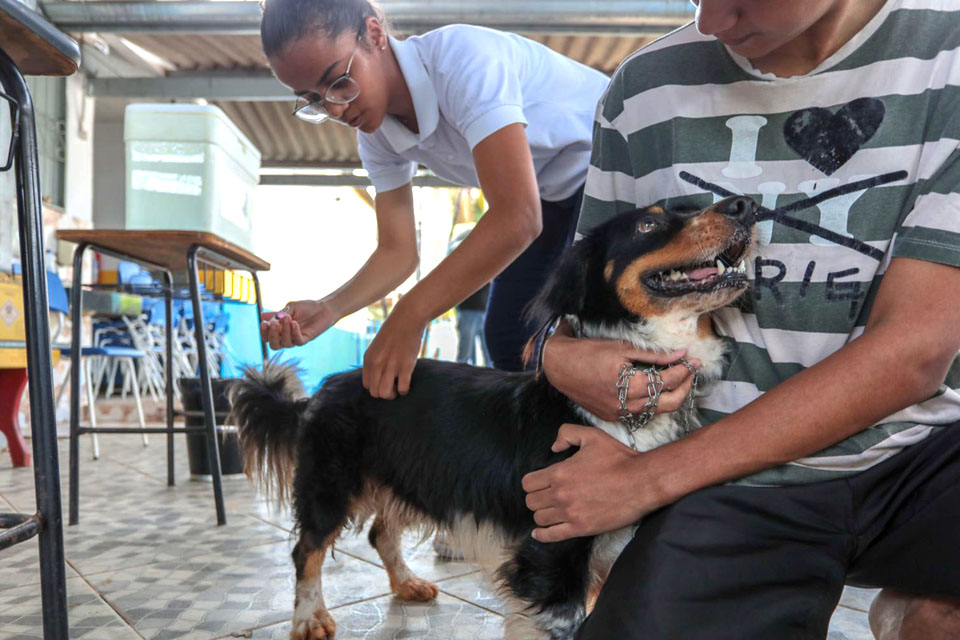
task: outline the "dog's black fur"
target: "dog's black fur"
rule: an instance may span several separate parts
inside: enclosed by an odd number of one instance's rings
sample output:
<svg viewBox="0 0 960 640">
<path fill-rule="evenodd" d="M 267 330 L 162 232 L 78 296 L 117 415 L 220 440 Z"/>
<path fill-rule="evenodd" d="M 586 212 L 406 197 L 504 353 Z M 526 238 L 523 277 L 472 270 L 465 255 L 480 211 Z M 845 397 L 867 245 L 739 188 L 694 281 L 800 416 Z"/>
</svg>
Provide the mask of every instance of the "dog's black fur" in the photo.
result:
<svg viewBox="0 0 960 640">
<path fill-rule="evenodd" d="M 521 621 L 511 637 L 572 638 L 584 615 L 584 603 L 597 569 L 591 566 L 594 538 L 578 538 L 554 544 L 539 544 L 528 535 L 535 525 L 521 486 L 522 476 L 571 456 L 577 450 L 550 452 L 562 423 L 584 423 L 586 414 L 550 385 L 546 378 L 532 373 L 510 373 L 447 362 L 420 360 L 413 374 L 409 393 L 394 400 L 375 399 L 363 388 L 359 369 L 332 376 L 312 398 L 302 398 L 290 371 L 271 363 L 261 372 L 251 371 L 232 391 L 233 412 L 240 431 L 247 473 L 259 474 L 283 496 L 290 484 L 299 540 L 293 555 L 299 585 L 292 638 L 332 638 L 336 627 L 318 595 L 323 556 L 342 529 L 377 515 L 368 538 L 384 559 L 394 591 L 401 597 L 424 600 L 436 595 L 436 588 L 412 575 L 398 556 L 399 536 L 405 527 L 417 526 L 495 531 L 505 554 L 496 575 Z M 626 213 L 601 226 L 567 251 L 531 311 L 541 321 L 560 315 L 583 327 L 642 327 L 650 314 L 695 300 L 734 299 L 746 284 L 741 272 L 685 288 L 667 283 L 638 261 L 670 254 L 670 247 L 698 216 L 711 213 L 715 217 L 696 223 L 724 237 L 715 254 L 735 246 L 735 261 L 747 251 L 755 204 L 742 198 L 726 200 L 704 211 L 666 212 L 658 207 Z M 690 255 L 687 262 L 660 265 L 662 275 L 706 258 Z"/>
</svg>

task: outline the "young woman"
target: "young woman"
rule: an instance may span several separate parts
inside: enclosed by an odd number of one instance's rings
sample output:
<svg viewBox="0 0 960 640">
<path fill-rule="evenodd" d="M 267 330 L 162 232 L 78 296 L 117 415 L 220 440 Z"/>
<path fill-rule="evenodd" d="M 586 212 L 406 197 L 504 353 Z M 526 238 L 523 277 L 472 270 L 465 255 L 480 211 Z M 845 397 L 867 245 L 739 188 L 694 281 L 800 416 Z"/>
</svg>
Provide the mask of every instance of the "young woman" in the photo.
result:
<svg viewBox="0 0 960 640">
<path fill-rule="evenodd" d="M 261 22 L 262 45 L 275 75 L 299 97 L 295 115 L 312 122 L 331 120 L 357 128 L 361 160 L 375 186 L 379 240 L 377 249 L 352 279 L 323 299 L 292 302 L 280 313 L 264 315 L 261 331 L 274 348 L 304 344 L 330 327 L 340 318 L 374 302 L 406 280 L 418 262 L 411 181 L 419 163 L 453 183 L 482 188 L 490 208 L 467 239 L 398 303 L 364 356 L 364 383 L 374 397 L 389 398 L 407 392 L 426 323 L 493 280 L 486 322 L 487 345 L 497 368 L 520 370 L 522 346 L 535 329 L 522 325 L 522 310 L 542 284 L 558 254 L 572 240 L 590 155 L 593 118 L 598 100 L 608 83 L 608 77 L 520 36 L 468 25 L 453 25 L 401 41 L 390 36 L 382 15 L 368 0 L 267 0 Z"/>
</svg>

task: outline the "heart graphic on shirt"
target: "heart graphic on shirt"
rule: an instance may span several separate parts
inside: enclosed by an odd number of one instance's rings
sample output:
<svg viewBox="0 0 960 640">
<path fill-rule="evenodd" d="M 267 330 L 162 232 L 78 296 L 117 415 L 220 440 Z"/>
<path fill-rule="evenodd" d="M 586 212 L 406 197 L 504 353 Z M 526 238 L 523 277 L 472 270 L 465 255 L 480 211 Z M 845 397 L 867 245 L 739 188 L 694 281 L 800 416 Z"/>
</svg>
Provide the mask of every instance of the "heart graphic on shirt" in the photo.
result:
<svg viewBox="0 0 960 640">
<path fill-rule="evenodd" d="M 877 98 L 860 98 L 845 105 L 834 114 L 823 108 L 810 108 L 795 112 L 787 120 L 784 126 L 784 136 L 787 144 L 810 164 L 829 176 L 846 163 L 877 131 L 884 118 L 886 106 Z"/>
</svg>

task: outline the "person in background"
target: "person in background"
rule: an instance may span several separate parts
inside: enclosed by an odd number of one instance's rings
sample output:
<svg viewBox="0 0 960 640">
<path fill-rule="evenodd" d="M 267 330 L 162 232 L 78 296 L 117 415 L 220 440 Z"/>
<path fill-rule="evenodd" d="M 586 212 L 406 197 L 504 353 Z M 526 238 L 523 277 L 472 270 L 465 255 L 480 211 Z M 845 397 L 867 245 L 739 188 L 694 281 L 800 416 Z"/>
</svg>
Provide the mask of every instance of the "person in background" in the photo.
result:
<svg viewBox="0 0 960 640">
<path fill-rule="evenodd" d="M 456 327 L 458 339 L 458 345 L 456 361 L 476 365 L 480 362 L 477 355 L 482 353 L 482 361 L 485 366 L 490 366 L 491 362 L 487 349 L 483 330 L 490 287 L 489 283 L 456 305 Z M 467 236 L 472 229 L 468 229 L 457 234 L 450 243 L 448 247 L 448 254 L 457 248 Z M 476 347 L 479 339 L 479 349 Z"/>
<path fill-rule="evenodd" d="M 357 129 L 360 158 L 376 190 L 378 247 L 357 274 L 337 290 L 320 299 L 291 302 L 280 313 L 264 313 L 260 331 L 273 348 L 301 345 L 321 334 L 342 317 L 368 305 L 405 281 L 417 265 L 412 181 L 419 163 L 453 184 L 481 188 L 490 208 L 463 243 L 405 295 L 387 318 L 363 359 L 363 384 L 375 398 L 391 398 L 407 392 L 426 324 L 493 280 L 485 323 L 486 342 L 495 367 L 520 371 L 524 344 L 537 329 L 524 323 L 521 312 L 542 285 L 561 252 L 572 241 L 589 162 L 594 112 L 609 79 L 603 74 L 518 35 L 467 25 L 452 25 L 401 41 L 391 37 L 383 14 L 368 0 L 265 0 L 260 32 L 265 54 L 277 78 L 297 95 L 296 116 L 313 123 L 331 120 Z"/>
<path fill-rule="evenodd" d="M 468 363 L 476 366 L 480 361 L 477 356 L 481 353 L 483 365 L 490 366 L 490 357 L 487 350 L 483 330 L 490 288 L 489 283 L 456 306 L 456 324 L 458 339 L 457 362 Z"/>
</svg>

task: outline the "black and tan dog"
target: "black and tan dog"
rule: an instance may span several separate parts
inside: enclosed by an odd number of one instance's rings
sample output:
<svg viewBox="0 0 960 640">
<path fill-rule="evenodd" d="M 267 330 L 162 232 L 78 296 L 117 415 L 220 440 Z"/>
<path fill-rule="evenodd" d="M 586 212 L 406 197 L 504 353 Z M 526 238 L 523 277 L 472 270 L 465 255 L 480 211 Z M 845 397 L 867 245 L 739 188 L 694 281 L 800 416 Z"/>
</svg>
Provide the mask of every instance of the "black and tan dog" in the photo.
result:
<svg viewBox="0 0 960 640">
<path fill-rule="evenodd" d="M 232 400 L 248 471 L 284 499 L 292 496 L 299 539 L 293 553 L 297 582 L 292 638 L 315 640 L 334 637 L 336 626 L 323 601 L 321 579 L 324 556 L 344 529 L 359 527 L 373 516 L 368 539 L 384 562 L 394 594 L 403 599 L 427 600 L 437 596 L 437 586 L 412 574 L 401 556 L 401 534 L 409 527 L 450 530 L 456 543 L 492 572 L 510 611 L 506 627 L 507 638 L 572 638 L 584 617 L 587 590 L 607 571 L 630 537 L 630 530 L 542 545 L 531 538 L 534 521 L 521 488 L 521 476 L 570 456 L 550 452 L 559 427 L 568 422 L 593 424 L 627 444 L 627 431 L 618 423 L 604 423 L 586 412 L 532 373 L 509 373 L 446 362 L 420 360 L 414 372 L 409 393 L 394 400 L 375 399 L 363 388 L 359 369 L 331 377 L 314 396 L 306 399 L 293 371 L 272 364 L 235 385 Z M 701 211 L 665 211 L 657 207 L 621 214 L 570 247 L 532 308 L 538 317 L 566 316 L 586 337 L 620 338 L 641 347 L 665 352 L 680 348 L 703 363 L 699 373 L 703 383 L 719 378 L 724 354 L 722 342 L 713 335 L 706 314 L 736 299 L 746 287 L 745 258 L 753 248 L 755 203 L 745 197 L 729 198 Z M 692 409 L 659 415 L 635 434 L 633 443 L 641 452 L 678 438 L 697 421 Z"/>
</svg>

